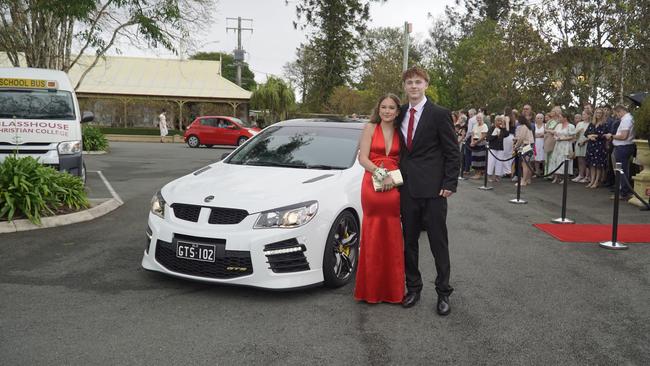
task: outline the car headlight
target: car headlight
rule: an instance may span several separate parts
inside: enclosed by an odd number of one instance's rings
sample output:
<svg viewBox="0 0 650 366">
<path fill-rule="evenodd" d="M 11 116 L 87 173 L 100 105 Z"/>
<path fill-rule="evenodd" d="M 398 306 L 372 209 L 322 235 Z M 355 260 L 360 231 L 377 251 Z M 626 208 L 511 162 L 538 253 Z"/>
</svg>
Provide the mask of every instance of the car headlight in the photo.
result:
<svg viewBox="0 0 650 366">
<path fill-rule="evenodd" d="M 160 217 L 164 219 L 165 203 L 166 205 L 166 203 L 159 190 L 152 198 L 151 201 L 151 205 L 150 209 L 153 214 Z"/>
<path fill-rule="evenodd" d="M 309 222 L 316 214 L 318 210 L 318 201 L 309 201 L 293 205 L 279 208 L 262 212 L 259 217 L 254 226 L 255 229 L 264 228 L 293 228 L 302 226 Z"/>
<path fill-rule="evenodd" d="M 82 149 L 81 146 L 81 141 L 77 140 L 73 141 L 65 141 L 58 144 L 57 148 L 60 155 L 64 155 L 71 154 L 80 153 Z"/>
</svg>

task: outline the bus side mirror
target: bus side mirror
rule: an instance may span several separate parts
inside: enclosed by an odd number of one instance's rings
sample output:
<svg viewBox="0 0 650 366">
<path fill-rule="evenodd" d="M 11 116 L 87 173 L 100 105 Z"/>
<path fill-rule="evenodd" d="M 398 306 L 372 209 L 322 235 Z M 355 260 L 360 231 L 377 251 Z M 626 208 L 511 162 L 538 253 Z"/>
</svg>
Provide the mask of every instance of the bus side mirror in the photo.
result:
<svg viewBox="0 0 650 366">
<path fill-rule="evenodd" d="M 85 123 L 90 122 L 94 120 L 94 115 L 93 113 L 88 111 L 84 111 L 82 114 L 82 116 L 81 123 Z"/>
</svg>

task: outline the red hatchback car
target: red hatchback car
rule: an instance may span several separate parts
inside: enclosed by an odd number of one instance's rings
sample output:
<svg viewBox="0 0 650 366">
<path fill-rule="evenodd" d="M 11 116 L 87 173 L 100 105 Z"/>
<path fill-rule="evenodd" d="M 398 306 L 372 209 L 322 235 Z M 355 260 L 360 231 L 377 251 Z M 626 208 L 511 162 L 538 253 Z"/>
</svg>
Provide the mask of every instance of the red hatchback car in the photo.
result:
<svg viewBox="0 0 650 366">
<path fill-rule="evenodd" d="M 260 131 L 260 129 L 252 126 L 246 122 L 234 117 L 224 116 L 202 116 L 196 118 L 188 127 L 184 134 L 184 140 L 191 148 L 196 148 L 202 145 L 209 147 L 216 145 L 240 145 Z"/>
</svg>

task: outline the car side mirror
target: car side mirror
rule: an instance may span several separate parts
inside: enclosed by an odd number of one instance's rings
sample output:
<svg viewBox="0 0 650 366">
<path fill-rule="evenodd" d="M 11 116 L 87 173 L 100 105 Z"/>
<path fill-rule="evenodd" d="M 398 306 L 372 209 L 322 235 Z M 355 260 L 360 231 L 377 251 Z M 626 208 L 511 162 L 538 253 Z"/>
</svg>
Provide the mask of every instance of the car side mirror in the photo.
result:
<svg viewBox="0 0 650 366">
<path fill-rule="evenodd" d="M 230 153 L 223 153 L 221 156 L 220 160 L 224 160 Z"/>
<path fill-rule="evenodd" d="M 88 111 L 84 111 L 82 114 L 82 116 L 81 123 L 85 123 L 90 122 L 94 120 L 94 115 L 93 113 Z"/>
</svg>

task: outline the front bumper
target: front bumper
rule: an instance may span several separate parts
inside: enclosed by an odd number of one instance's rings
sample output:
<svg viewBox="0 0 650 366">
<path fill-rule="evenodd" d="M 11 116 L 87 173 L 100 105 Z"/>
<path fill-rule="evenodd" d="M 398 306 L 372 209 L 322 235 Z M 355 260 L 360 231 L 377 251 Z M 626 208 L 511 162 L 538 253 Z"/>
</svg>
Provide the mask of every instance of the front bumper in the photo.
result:
<svg viewBox="0 0 650 366">
<path fill-rule="evenodd" d="M 251 214 L 238 224 L 230 225 L 207 224 L 208 209 L 203 209 L 197 222 L 189 222 L 174 217 L 172 210 L 167 207 L 165 220 L 150 213 L 148 221 L 147 242 L 142 261 L 143 268 L 177 277 L 204 282 L 249 286 L 273 289 L 286 289 L 306 287 L 323 282 L 322 264 L 324 248 L 330 225 L 318 215 L 310 222 L 302 227 L 291 229 L 251 229 L 260 214 Z M 175 257 L 176 241 L 180 238 L 201 243 L 210 243 L 216 245 L 217 254 L 216 263 L 204 263 Z M 281 255 L 268 257 L 264 250 L 271 244 L 282 247 L 285 243 L 293 243 L 292 247 L 300 246 L 307 266 L 299 265 L 290 270 L 294 272 L 278 271 L 271 262 L 278 262 L 276 258 L 286 258 Z"/>
</svg>

